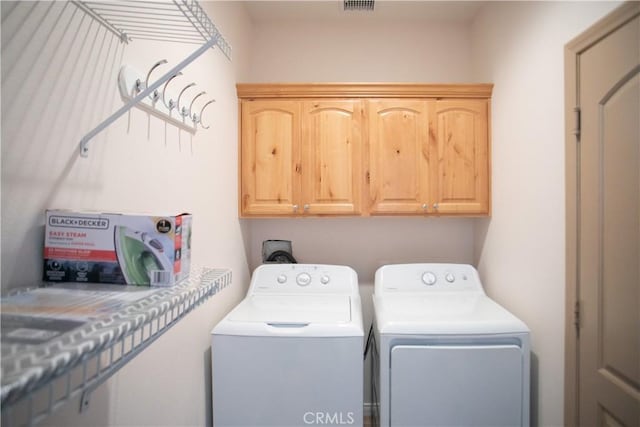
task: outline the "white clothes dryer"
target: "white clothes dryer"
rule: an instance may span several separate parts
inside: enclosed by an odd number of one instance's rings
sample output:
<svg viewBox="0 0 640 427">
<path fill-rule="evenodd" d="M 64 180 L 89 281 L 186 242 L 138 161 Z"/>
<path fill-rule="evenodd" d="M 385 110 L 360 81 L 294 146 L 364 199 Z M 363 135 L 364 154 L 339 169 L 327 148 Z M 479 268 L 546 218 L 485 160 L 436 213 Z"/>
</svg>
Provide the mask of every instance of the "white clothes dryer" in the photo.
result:
<svg viewBox="0 0 640 427">
<path fill-rule="evenodd" d="M 215 326 L 212 333 L 213 417 L 215 427 L 238 426 L 251 426 L 362 425 L 363 399 L 363 347 L 364 335 L 357 276 L 354 270 L 345 266 L 301 264 L 264 264 L 254 271 L 247 297 Z"/>
<path fill-rule="evenodd" d="M 377 270 L 375 278 L 374 305 L 374 366 L 373 395 L 377 405 L 380 426 L 406 427 L 447 426 L 529 426 L 530 368 L 530 338 L 527 326 L 485 294 L 477 272 L 472 266 L 459 264 L 399 264 L 384 266 Z"/>
</svg>

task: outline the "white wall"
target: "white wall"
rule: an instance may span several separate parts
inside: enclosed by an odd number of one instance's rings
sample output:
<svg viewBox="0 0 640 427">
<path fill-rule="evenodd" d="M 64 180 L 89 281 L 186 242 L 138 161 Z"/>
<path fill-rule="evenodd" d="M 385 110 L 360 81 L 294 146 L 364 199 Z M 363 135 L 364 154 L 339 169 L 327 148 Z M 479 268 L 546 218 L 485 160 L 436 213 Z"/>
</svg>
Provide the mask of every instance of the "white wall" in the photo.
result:
<svg viewBox="0 0 640 427">
<path fill-rule="evenodd" d="M 252 266 L 262 263 L 261 253 L 262 241 L 270 239 L 278 239 L 291 240 L 295 259 L 301 263 L 342 264 L 351 266 L 358 274 L 360 282 L 373 282 L 376 269 L 385 264 L 415 262 L 461 262 L 471 263 L 473 259 L 473 245 L 469 237 L 473 235 L 473 220 L 460 218 L 404 218 L 373 217 L 369 218 L 339 218 L 269 219 L 251 220 L 252 231 L 251 236 L 252 245 L 250 262 Z"/>
<path fill-rule="evenodd" d="M 338 21 L 316 21 L 310 20 L 298 22 L 287 21 L 262 23 L 255 26 L 252 42 L 253 50 L 249 82 L 430 82 L 434 83 L 468 82 L 470 78 L 470 54 L 469 31 L 463 24 L 425 24 L 419 21 L 407 22 L 390 22 L 370 21 L 361 17 L 352 16 Z"/>
<path fill-rule="evenodd" d="M 564 95 L 563 46 L 567 42 L 617 5 L 611 2 L 494 2 L 484 7 L 474 21 L 472 28 L 472 51 L 475 78 L 495 83 L 492 104 L 492 175 L 493 214 L 491 219 L 478 222 L 475 236 L 476 256 L 481 276 L 489 294 L 524 320 L 531 329 L 533 358 L 532 425 L 563 426 L 563 412 L 565 281 Z"/>
<path fill-rule="evenodd" d="M 209 386 L 209 330 L 244 294 L 249 274 L 242 226 L 237 217 L 237 101 L 234 82 L 247 78 L 251 28 L 243 4 L 202 2 L 210 17 L 234 47 L 232 63 L 219 51 L 211 49 L 184 70 L 184 76 L 174 80 L 176 86 L 194 81 L 218 102 L 206 109 L 204 120 L 212 127 L 192 135 L 136 108 L 92 140 L 88 159 L 78 157 L 78 143 L 83 135 L 123 104 L 117 92 L 116 77 L 121 64 L 129 64 L 144 72 L 155 62 L 164 58 L 170 62 L 161 69 L 165 72 L 197 48 L 193 45 L 138 40 L 125 45 L 69 2 L 2 2 L 2 291 L 38 285 L 41 275 L 44 209 L 51 208 L 157 212 L 190 212 L 194 213 L 193 264 L 229 268 L 233 270 L 234 284 L 193 312 L 104 385 L 95 393 L 88 413 L 78 416 L 76 400 L 45 422 L 51 425 L 204 425 L 210 415 Z"/>
</svg>

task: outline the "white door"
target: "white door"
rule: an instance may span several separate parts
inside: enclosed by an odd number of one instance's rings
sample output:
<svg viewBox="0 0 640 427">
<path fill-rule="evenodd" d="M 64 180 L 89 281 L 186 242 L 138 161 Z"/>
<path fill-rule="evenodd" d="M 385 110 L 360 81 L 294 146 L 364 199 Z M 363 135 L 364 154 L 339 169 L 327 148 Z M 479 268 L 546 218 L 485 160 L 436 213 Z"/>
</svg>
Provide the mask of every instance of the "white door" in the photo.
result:
<svg viewBox="0 0 640 427">
<path fill-rule="evenodd" d="M 514 426 L 529 425 L 523 406 L 525 376 L 523 350 L 515 345 L 396 345 L 391 350 L 390 396 L 390 425 L 394 427 L 437 426 Z"/>
<path fill-rule="evenodd" d="M 574 57 L 578 106 L 581 115 L 575 152 L 576 192 L 575 225 L 569 216 L 567 225 L 576 229 L 575 255 L 568 255 L 575 258 L 575 269 L 579 318 L 573 358 L 577 386 L 569 400 L 575 400 L 575 408 L 570 408 L 575 415 L 569 422 L 587 426 L 640 426 L 640 3 L 626 5 L 626 13 L 604 27 L 599 26 L 589 40 L 579 41 L 583 45 Z"/>
</svg>

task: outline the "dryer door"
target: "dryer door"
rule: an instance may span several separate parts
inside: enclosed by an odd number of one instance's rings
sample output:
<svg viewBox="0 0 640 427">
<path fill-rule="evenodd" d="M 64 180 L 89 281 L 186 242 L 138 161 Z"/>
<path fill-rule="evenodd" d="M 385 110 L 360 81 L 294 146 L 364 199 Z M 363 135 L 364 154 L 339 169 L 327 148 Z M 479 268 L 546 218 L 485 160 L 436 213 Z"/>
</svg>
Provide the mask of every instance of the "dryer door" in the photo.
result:
<svg viewBox="0 0 640 427">
<path fill-rule="evenodd" d="M 390 419 L 393 426 L 523 426 L 523 349 L 515 345 L 399 345 L 392 348 L 391 355 L 390 394 Z"/>
</svg>

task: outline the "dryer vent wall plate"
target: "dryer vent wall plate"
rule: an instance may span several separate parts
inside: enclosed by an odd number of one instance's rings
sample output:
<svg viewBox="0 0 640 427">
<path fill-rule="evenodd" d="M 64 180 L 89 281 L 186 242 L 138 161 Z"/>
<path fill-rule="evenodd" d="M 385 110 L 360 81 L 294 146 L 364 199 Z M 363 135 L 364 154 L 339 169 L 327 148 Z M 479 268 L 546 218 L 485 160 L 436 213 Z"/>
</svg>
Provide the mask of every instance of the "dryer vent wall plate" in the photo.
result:
<svg viewBox="0 0 640 427">
<path fill-rule="evenodd" d="M 296 259 L 293 257 L 291 241 L 285 240 L 264 240 L 262 246 L 262 262 L 266 264 L 271 263 L 297 263 Z"/>
</svg>

